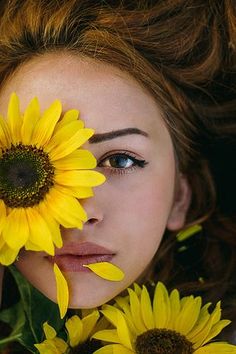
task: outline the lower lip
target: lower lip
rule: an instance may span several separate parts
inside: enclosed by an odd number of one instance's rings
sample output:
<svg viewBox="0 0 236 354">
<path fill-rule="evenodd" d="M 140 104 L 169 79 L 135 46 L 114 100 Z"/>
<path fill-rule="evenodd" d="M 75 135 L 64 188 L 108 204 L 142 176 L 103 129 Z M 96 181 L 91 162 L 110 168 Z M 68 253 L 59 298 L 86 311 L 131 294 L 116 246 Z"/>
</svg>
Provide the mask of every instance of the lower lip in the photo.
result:
<svg viewBox="0 0 236 354">
<path fill-rule="evenodd" d="M 81 256 L 75 255 L 70 255 L 66 254 L 68 255 L 60 255 L 51 257 L 47 257 L 51 263 L 56 263 L 60 269 L 61 271 L 74 272 L 90 272 L 92 271 L 87 268 L 82 266 L 85 265 L 101 262 L 108 262 L 112 259 L 113 255 L 112 254 L 102 255 L 85 255 Z"/>
</svg>

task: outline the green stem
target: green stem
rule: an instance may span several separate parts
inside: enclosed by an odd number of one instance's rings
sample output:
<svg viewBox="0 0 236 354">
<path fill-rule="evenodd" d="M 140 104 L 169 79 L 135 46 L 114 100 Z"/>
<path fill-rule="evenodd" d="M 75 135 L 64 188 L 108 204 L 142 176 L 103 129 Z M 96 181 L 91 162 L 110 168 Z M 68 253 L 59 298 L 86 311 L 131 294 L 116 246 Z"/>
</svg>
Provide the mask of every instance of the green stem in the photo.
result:
<svg viewBox="0 0 236 354">
<path fill-rule="evenodd" d="M 5 338 L 0 340 L 0 345 L 5 344 L 9 342 L 11 342 L 19 339 L 22 335 L 21 333 L 19 334 Z"/>
</svg>

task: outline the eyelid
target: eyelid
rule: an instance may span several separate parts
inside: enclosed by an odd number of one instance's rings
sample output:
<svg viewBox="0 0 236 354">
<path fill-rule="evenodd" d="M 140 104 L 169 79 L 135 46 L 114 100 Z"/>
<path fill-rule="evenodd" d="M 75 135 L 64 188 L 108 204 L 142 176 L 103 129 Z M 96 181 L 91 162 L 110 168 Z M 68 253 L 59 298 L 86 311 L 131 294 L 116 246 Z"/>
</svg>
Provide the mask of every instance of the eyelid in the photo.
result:
<svg viewBox="0 0 236 354">
<path fill-rule="evenodd" d="M 127 157 L 131 157 L 135 159 L 144 160 L 141 156 L 130 151 L 126 150 L 112 150 L 106 153 L 101 157 L 98 160 L 101 162 L 105 159 L 112 156 L 117 154 L 118 155 L 120 154 L 121 155 L 123 154 L 127 156 Z"/>
</svg>

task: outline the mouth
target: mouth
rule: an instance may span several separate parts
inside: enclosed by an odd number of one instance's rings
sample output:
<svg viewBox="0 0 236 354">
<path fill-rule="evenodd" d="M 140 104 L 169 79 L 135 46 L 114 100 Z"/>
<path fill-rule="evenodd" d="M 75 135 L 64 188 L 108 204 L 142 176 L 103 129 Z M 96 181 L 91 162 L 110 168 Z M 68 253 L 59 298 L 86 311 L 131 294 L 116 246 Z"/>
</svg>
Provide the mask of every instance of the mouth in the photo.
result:
<svg viewBox="0 0 236 354">
<path fill-rule="evenodd" d="M 83 266 L 84 265 L 101 262 L 109 262 L 114 257 L 115 253 L 105 248 L 93 243 L 88 242 L 78 243 L 73 242 L 65 245 L 60 249 L 57 250 L 55 256 L 47 256 L 48 261 L 52 263 L 56 263 L 61 270 L 65 272 L 91 272 L 89 269 Z"/>
</svg>

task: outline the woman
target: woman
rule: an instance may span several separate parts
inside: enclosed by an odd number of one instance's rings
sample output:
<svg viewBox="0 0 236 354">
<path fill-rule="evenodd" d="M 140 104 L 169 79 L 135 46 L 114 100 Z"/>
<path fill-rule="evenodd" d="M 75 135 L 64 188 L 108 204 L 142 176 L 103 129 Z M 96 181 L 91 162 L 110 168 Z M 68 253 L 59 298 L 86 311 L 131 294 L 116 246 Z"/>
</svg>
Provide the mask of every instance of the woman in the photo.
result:
<svg viewBox="0 0 236 354">
<path fill-rule="evenodd" d="M 222 83 L 221 72 L 233 66 L 235 58 L 235 18 L 233 14 L 233 5 L 229 0 L 222 5 L 199 1 L 158 1 L 133 2 L 47 1 L 13 1 L 3 5 L 3 13 L 0 28 L 1 37 L 0 52 L 0 75 L 1 79 L 0 100 L 1 113 L 5 114 L 10 93 L 15 91 L 20 98 L 22 112 L 26 107 L 30 99 L 37 95 L 43 110 L 56 98 L 60 99 L 65 110 L 72 108 L 79 109 L 86 126 L 94 128 L 96 133 L 85 147 L 92 151 L 98 162 L 97 169 L 106 175 L 107 182 L 96 189 L 94 197 L 81 201 L 89 217 L 82 230 L 61 228 L 64 244 L 53 259 L 40 252 L 22 251 L 16 264 L 21 273 L 46 296 L 55 301 L 56 291 L 52 267 L 54 261 L 65 273 L 69 284 L 71 308 L 92 308 L 110 300 L 137 279 L 143 282 L 163 280 L 171 287 L 178 287 L 186 293 L 195 291 L 205 295 L 205 299 L 216 300 L 227 291 L 234 264 L 234 258 L 228 234 L 213 229 L 212 224 L 216 219 L 215 195 L 214 184 L 204 150 L 214 131 L 208 119 L 216 108 L 212 96 L 213 92 L 211 84 L 216 77 Z M 85 272 L 74 258 L 94 257 L 94 253 L 110 259 L 125 272 L 124 281 L 113 283 L 104 281 L 90 272 Z M 186 241 L 185 252 L 176 239 L 176 232 L 196 223 L 203 223 L 203 232 Z M 230 45 L 226 56 L 222 55 L 226 40 Z"/>
</svg>

